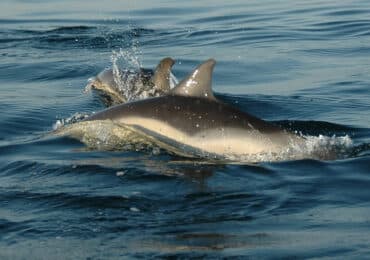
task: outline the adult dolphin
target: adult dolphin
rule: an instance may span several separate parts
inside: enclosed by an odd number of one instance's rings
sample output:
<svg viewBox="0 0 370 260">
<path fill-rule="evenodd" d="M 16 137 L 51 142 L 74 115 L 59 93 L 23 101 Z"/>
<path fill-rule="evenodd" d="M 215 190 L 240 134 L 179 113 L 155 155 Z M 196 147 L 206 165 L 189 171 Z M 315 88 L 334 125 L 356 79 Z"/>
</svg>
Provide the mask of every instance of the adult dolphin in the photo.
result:
<svg viewBox="0 0 370 260">
<path fill-rule="evenodd" d="M 128 94 L 124 91 L 132 91 L 129 94 L 133 95 L 134 97 L 139 96 L 144 93 L 148 97 L 165 95 L 170 90 L 171 72 L 171 68 L 175 62 L 172 58 L 168 57 L 160 61 L 155 70 L 140 68 L 139 72 L 123 71 L 117 71 L 116 77 L 113 69 L 106 69 L 99 73 L 97 76 L 90 79 L 88 84 L 85 89 L 85 91 L 92 89 L 97 90 L 107 105 L 118 104 L 127 102 L 129 99 Z M 124 86 L 120 86 L 121 83 Z"/>
<path fill-rule="evenodd" d="M 110 120 L 116 124 L 128 126 L 152 139 L 154 143 L 180 155 L 228 158 L 265 154 L 279 154 L 294 146 L 300 145 L 304 139 L 296 135 L 220 101 L 214 95 L 211 88 L 213 67 L 216 63 L 214 59 L 209 59 L 199 66 L 166 95 L 159 97 L 146 99 L 119 105 L 102 111 L 91 116 L 85 120 Z"/>
</svg>

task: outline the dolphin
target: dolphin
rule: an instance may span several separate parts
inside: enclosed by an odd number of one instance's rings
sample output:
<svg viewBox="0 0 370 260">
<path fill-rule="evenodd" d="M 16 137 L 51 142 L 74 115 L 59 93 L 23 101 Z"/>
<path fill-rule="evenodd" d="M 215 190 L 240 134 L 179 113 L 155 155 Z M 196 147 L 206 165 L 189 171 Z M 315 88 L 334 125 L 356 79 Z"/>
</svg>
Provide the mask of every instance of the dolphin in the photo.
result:
<svg viewBox="0 0 370 260">
<path fill-rule="evenodd" d="M 108 106 L 116 104 L 124 103 L 130 100 L 138 99 L 142 95 L 145 97 L 158 96 L 166 94 L 170 90 L 171 80 L 171 68 L 174 63 L 174 59 L 168 57 L 161 60 L 154 71 L 149 69 L 140 68 L 139 72 L 125 71 L 120 70 L 116 72 L 112 68 L 104 70 L 94 77 L 89 79 L 89 82 L 85 88 L 85 93 L 91 89 L 97 90 L 103 100 Z"/>
<path fill-rule="evenodd" d="M 190 157 L 205 157 L 217 159 L 239 158 L 243 156 L 256 156 L 266 154 L 278 154 L 286 151 L 291 147 L 299 146 L 305 140 L 297 135 L 236 108 L 217 99 L 214 95 L 212 89 L 212 75 L 216 60 L 210 59 L 200 65 L 177 85 L 165 95 L 126 103 L 109 108 L 88 117 L 85 121 L 107 120 L 117 125 L 127 126 L 152 140 L 155 144 L 179 155 Z"/>
</svg>

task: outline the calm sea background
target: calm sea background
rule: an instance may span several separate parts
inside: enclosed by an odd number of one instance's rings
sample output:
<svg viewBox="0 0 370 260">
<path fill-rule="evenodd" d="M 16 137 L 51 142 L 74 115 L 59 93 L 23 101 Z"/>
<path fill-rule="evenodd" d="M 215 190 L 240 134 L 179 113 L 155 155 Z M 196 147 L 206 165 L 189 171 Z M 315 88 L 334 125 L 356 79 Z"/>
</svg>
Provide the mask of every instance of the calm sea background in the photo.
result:
<svg viewBox="0 0 370 260">
<path fill-rule="evenodd" d="M 361 259 L 369 257 L 370 251 L 370 0 L 340 1 L 222 1 L 218 0 L 208 1 L 90 1 L 0 0 L 0 259 L 79 259 L 188 257 L 315 258 L 346 258 Z M 178 60 L 172 71 L 180 79 L 199 63 L 211 57 L 217 60 L 214 77 L 214 89 L 223 100 L 237 105 L 240 109 L 295 130 L 315 136 L 338 137 L 347 136 L 353 143 L 353 148 L 345 151 L 344 158 L 330 161 L 306 160 L 258 163 L 254 165 L 208 164 L 201 161 L 185 161 L 165 153 L 155 154 L 131 151 L 120 152 L 88 151 L 80 142 L 66 138 L 45 138 L 57 120 L 68 118 L 75 114 L 102 110 L 104 106 L 96 95 L 82 93 L 86 80 L 111 64 L 112 51 L 129 53 L 124 61 L 128 67 L 136 64 L 153 69 L 161 58 L 170 56 Z"/>
</svg>

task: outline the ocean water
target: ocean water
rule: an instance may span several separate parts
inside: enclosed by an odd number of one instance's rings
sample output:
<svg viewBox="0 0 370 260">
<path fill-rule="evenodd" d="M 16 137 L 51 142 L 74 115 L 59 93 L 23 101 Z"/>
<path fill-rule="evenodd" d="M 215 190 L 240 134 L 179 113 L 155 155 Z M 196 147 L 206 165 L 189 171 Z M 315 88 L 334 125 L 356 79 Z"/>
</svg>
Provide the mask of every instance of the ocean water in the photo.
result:
<svg viewBox="0 0 370 260">
<path fill-rule="evenodd" d="M 1 0 L 0 8 L 0 259 L 98 259 L 121 258 L 245 258 L 367 258 L 370 252 L 370 3 L 364 0 L 342 1 L 171 1 L 105 1 L 90 3 L 86 1 Z M 102 110 L 105 106 L 94 92 L 82 93 L 88 79 L 118 60 L 121 68 L 154 68 L 160 59 L 168 56 L 177 60 L 172 72 L 180 80 L 201 62 L 211 57 L 217 60 L 213 81 L 214 89 L 219 98 L 261 118 L 311 137 L 314 144 L 323 149 L 338 147 L 342 153 L 331 160 L 317 159 L 266 161 L 255 163 L 219 163 L 181 158 L 162 151 L 123 150 L 105 151 L 88 148 L 80 142 L 69 138 L 50 136 L 54 126 L 75 116 Z"/>
</svg>

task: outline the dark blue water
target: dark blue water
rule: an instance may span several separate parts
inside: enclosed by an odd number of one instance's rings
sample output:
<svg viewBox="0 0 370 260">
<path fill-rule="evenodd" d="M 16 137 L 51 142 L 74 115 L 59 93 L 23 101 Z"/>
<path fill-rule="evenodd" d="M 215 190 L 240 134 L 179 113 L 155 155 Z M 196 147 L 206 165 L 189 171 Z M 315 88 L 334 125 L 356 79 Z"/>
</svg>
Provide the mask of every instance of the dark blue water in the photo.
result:
<svg viewBox="0 0 370 260">
<path fill-rule="evenodd" d="M 199 1 L 104 1 L 92 4 L 85 1 L 41 1 L 1 0 L 0 8 L 0 259 L 78 259 L 190 257 L 313 258 L 319 257 L 359 259 L 369 257 L 370 247 L 370 1 Z M 111 64 L 112 52 L 121 50 L 143 67 L 153 68 L 162 57 L 170 56 L 178 60 L 172 71 L 180 79 L 198 64 L 212 56 L 218 61 L 214 77 L 214 88 L 220 98 L 264 119 L 275 122 L 289 129 L 336 142 L 342 137 L 352 142 L 350 149 L 346 149 L 343 156 L 335 160 L 302 160 L 252 164 L 210 164 L 202 160 L 187 160 L 164 153 L 156 154 L 143 151 L 106 151 L 86 150 L 82 143 L 66 138 L 45 138 L 57 120 L 68 118 L 75 113 L 88 113 L 101 110 L 104 106 L 96 94 L 82 94 L 87 79 Z"/>
</svg>

